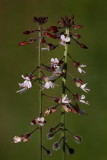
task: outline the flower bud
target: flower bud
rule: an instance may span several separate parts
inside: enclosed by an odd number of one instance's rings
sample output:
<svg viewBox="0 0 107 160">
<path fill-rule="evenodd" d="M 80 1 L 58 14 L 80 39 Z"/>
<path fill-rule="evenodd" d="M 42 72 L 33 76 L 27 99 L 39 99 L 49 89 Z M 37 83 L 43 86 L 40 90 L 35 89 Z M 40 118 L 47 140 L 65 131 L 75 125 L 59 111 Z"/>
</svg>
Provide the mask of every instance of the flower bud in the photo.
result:
<svg viewBox="0 0 107 160">
<path fill-rule="evenodd" d="M 72 28 L 77 29 L 83 28 L 83 25 L 76 25 Z"/>
<path fill-rule="evenodd" d="M 49 128 L 51 129 L 48 131 L 53 132 L 57 129 L 55 128 Z"/>
<path fill-rule="evenodd" d="M 47 32 L 44 32 L 44 34 L 47 38 L 48 37 L 55 39 L 58 37 Z"/>
<path fill-rule="evenodd" d="M 24 31 L 23 34 L 30 34 L 32 32 L 30 31 Z"/>
<path fill-rule="evenodd" d="M 46 41 L 44 37 L 41 38 L 41 43 L 46 43 Z"/>
<path fill-rule="evenodd" d="M 81 48 L 88 49 L 88 47 L 84 44 L 80 44 Z"/>
<path fill-rule="evenodd" d="M 23 46 L 27 44 L 26 40 L 25 42 L 24 40 L 23 42 L 21 42 L 17 45 L 22 46 Z"/>
<path fill-rule="evenodd" d="M 55 26 L 51 26 L 51 30 L 53 33 L 57 33 L 58 31 L 57 27 Z"/>
<path fill-rule="evenodd" d="M 57 97 L 54 97 L 52 98 L 54 102 L 59 103 L 61 103 L 61 99 Z"/>
<path fill-rule="evenodd" d="M 48 19 L 48 17 L 34 17 L 33 21 L 37 24 L 42 25 L 45 23 L 47 23 Z"/>
</svg>

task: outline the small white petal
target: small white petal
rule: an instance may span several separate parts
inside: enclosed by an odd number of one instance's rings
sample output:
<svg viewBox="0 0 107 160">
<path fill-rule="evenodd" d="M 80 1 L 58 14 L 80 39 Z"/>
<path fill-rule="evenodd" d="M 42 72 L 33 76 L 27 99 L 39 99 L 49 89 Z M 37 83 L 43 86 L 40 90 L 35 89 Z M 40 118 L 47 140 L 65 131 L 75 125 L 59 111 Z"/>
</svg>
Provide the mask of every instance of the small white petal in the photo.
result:
<svg viewBox="0 0 107 160">
<path fill-rule="evenodd" d="M 78 67 L 78 72 L 83 73 L 81 74 L 86 73 L 82 68 Z"/>
<path fill-rule="evenodd" d="M 65 41 L 65 37 L 66 36 L 62 35 L 60 37 L 62 41 Z"/>
<path fill-rule="evenodd" d="M 24 77 L 26 76 L 22 75 L 22 78 L 26 80 L 30 80 L 30 78 L 28 77 Z"/>
<path fill-rule="evenodd" d="M 85 99 L 85 95 L 81 95 L 81 99 Z"/>
<path fill-rule="evenodd" d="M 12 139 L 15 141 L 12 142 L 17 143 L 21 142 L 21 137 L 16 136 Z"/>
<path fill-rule="evenodd" d="M 86 67 L 86 65 L 82 65 L 84 64 L 80 65 L 80 67 Z"/>
<path fill-rule="evenodd" d="M 25 92 L 26 90 L 27 92 L 27 88 L 23 88 L 23 89 L 16 91 L 16 93 L 20 93 L 21 94 Z"/>
<path fill-rule="evenodd" d="M 44 88 L 45 88 L 49 89 L 50 85 L 49 87 L 49 82 L 46 82 L 44 86 Z"/>
<path fill-rule="evenodd" d="M 62 103 L 70 103 L 72 101 L 68 99 L 67 95 L 65 95 L 62 99 Z"/>
<path fill-rule="evenodd" d="M 51 58 L 51 63 L 54 63 L 54 58 Z"/>
<path fill-rule="evenodd" d="M 80 102 L 85 104 L 89 105 L 88 101 L 80 100 Z"/>
<path fill-rule="evenodd" d="M 42 51 L 48 50 L 48 48 L 41 48 Z"/>
<path fill-rule="evenodd" d="M 24 79 L 25 79 L 25 76 L 23 75 L 20 76 Z"/>
<path fill-rule="evenodd" d="M 78 72 L 82 73 L 83 70 L 79 67 L 78 68 Z"/>
<path fill-rule="evenodd" d="M 66 37 L 65 40 L 65 42 L 70 42 L 70 37 Z"/>
<path fill-rule="evenodd" d="M 86 87 L 87 83 L 82 85 L 81 84 L 81 89 L 84 89 Z"/>
<path fill-rule="evenodd" d="M 45 120 L 44 117 L 41 117 L 40 120 L 42 122 L 46 121 Z"/>
<path fill-rule="evenodd" d="M 58 43 L 63 46 L 67 46 L 66 42 L 65 44 L 64 41 L 62 41 Z"/>
</svg>

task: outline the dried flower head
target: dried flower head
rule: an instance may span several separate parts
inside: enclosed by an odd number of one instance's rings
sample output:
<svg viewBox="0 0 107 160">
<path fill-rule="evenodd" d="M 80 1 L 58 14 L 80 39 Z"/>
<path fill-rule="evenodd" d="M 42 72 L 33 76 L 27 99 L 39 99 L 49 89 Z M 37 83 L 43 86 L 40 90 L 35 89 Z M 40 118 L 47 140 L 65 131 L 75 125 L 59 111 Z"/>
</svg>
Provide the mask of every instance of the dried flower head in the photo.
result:
<svg viewBox="0 0 107 160">
<path fill-rule="evenodd" d="M 52 106 L 50 107 L 45 111 L 44 116 L 46 116 L 53 113 L 57 111 L 56 106 Z"/>
</svg>

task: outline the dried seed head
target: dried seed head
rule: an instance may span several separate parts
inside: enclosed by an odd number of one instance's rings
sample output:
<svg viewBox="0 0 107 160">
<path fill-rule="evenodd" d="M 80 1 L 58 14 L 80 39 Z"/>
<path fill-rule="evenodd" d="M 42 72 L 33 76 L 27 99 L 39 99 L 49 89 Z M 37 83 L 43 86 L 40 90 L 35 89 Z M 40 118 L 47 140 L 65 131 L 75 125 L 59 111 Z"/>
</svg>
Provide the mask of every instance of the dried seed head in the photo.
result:
<svg viewBox="0 0 107 160">
<path fill-rule="evenodd" d="M 50 132 L 49 134 L 48 132 L 47 138 L 50 140 L 54 138 L 54 134 Z"/>
<path fill-rule="evenodd" d="M 57 111 L 56 107 L 54 106 L 52 106 L 46 110 L 44 114 L 44 116 L 46 116 L 53 113 Z"/>
<path fill-rule="evenodd" d="M 50 156 L 52 155 L 52 152 L 49 150 L 47 150 L 47 155 Z"/>
<path fill-rule="evenodd" d="M 68 150 L 68 153 L 72 155 L 74 153 L 74 149 L 69 147 L 67 143 L 65 143 L 66 146 Z"/>
<path fill-rule="evenodd" d="M 79 144 L 80 142 L 81 144 L 82 138 L 81 136 L 73 136 L 75 142 Z"/>
<path fill-rule="evenodd" d="M 75 153 L 73 152 L 75 152 L 73 148 L 69 148 L 68 151 L 68 153 L 71 155 Z"/>
<path fill-rule="evenodd" d="M 53 150 L 59 150 L 60 149 L 60 145 L 59 142 L 55 142 L 53 145 Z"/>
</svg>

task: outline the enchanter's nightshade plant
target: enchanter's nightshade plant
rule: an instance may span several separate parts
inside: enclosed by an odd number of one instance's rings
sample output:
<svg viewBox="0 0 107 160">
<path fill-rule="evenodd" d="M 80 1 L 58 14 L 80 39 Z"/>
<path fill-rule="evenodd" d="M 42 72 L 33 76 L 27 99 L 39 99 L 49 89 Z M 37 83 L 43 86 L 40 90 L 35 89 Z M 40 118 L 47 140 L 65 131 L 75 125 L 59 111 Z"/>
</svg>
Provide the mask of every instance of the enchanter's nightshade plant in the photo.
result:
<svg viewBox="0 0 107 160">
<path fill-rule="evenodd" d="M 53 146 L 53 150 L 57 150 L 61 148 L 62 148 L 63 158 L 63 160 L 67 159 L 66 158 L 66 149 L 71 156 L 74 152 L 74 148 L 69 147 L 67 139 L 66 133 L 70 133 L 73 139 L 78 143 L 80 143 L 82 139 L 80 136 L 76 135 L 66 128 L 65 123 L 66 120 L 65 117 L 66 112 L 76 113 L 81 115 L 85 115 L 86 113 L 82 110 L 80 109 L 79 102 L 85 104 L 89 105 L 89 102 L 85 100 L 85 95 L 81 95 L 77 93 L 73 93 L 69 88 L 69 86 L 67 86 L 67 76 L 70 76 L 72 80 L 76 87 L 80 88 L 83 91 L 87 93 L 91 90 L 87 88 L 87 83 L 83 83 L 83 81 L 79 78 L 74 77 L 70 72 L 72 72 L 68 70 L 68 58 L 70 58 L 73 66 L 74 66 L 81 75 L 85 74 L 84 67 L 85 69 L 86 65 L 82 64 L 74 59 L 71 55 L 69 48 L 69 45 L 72 44 L 72 40 L 76 42 L 81 47 L 87 50 L 87 46 L 82 43 L 78 40 L 81 36 L 78 34 L 74 32 L 74 30 L 79 29 L 83 27 L 82 25 L 76 25 L 74 22 L 74 15 L 70 18 L 66 17 L 61 17 L 60 21 L 57 23 L 61 26 L 51 26 L 47 28 L 44 28 L 43 25 L 48 22 L 48 17 L 34 17 L 33 21 L 36 23 L 37 28 L 33 30 L 23 32 L 23 34 L 27 34 L 25 35 L 36 33 L 36 35 L 34 38 L 30 38 L 28 41 L 24 41 L 20 43 L 19 42 L 19 46 L 23 46 L 37 42 L 38 54 L 38 64 L 34 70 L 30 73 L 27 75 L 21 75 L 24 80 L 24 82 L 23 83 L 19 83 L 19 87 L 22 88 L 16 92 L 21 94 L 23 93 L 32 87 L 35 83 L 37 80 L 39 83 L 39 91 L 38 95 L 39 105 L 39 112 L 38 116 L 34 118 L 31 122 L 31 125 L 38 125 L 34 130 L 29 133 L 24 134 L 20 136 L 15 136 L 13 139 L 13 143 L 23 142 L 27 142 L 33 133 L 38 130 L 40 131 L 40 160 L 42 160 L 43 156 L 42 150 L 43 151 L 44 150 L 49 157 L 51 155 L 51 151 L 45 148 L 43 144 L 42 137 L 43 139 L 43 126 L 44 126 L 46 122 L 45 117 L 57 111 L 59 106 L 61 106 L 61 120 L 56 126 L 49 129 L 49 134 L 48 132 L 47 137 L 49 140 L 53 139 L 58 132 L 61 132 L 60 136 L 58 140 L 54 142 Z M 50 65 L 47 65 L 43 63 L 42 56 L 42 52 L 49 51 L 56 49 L 59 46 L 63 47 L 64 51 L 65 52 L 61 54 L 61 58 L 59 59 L 55 57 L 50 59 Z M 55 87 L 59 87 L 59 85 L 55 82 L 59 79 L 61 79 L 61 95 L 57 96 L 53 96 L 45 94 L 45 89 L 54 89 Z M 51 99 L 55 104 L 54 106 L 50 106 L 46 108 L 44 114 L 43 111 L 43 97 L 46 97 Z M 57 39 L 58 44 L 52 44 L 48 42 L 48 38 Z M 69 97 L 68 98 L 67 92 L 68 91 L 71 96 Z M 45 71 L 49 71 L 49 75 L 46 74 Z M 38 71 L 38 76 L 34 74 Z"/>
</svg>

